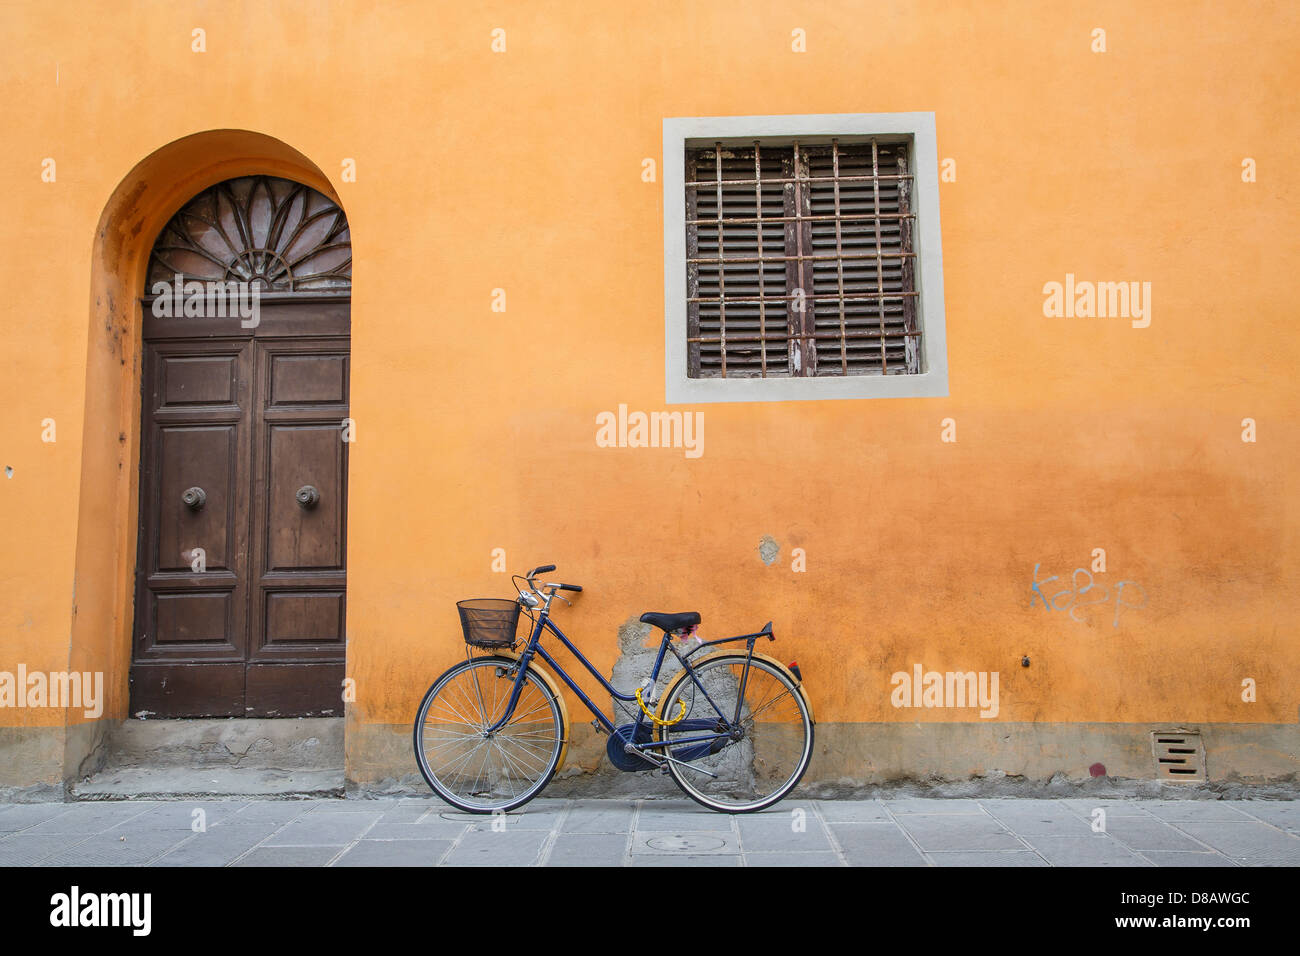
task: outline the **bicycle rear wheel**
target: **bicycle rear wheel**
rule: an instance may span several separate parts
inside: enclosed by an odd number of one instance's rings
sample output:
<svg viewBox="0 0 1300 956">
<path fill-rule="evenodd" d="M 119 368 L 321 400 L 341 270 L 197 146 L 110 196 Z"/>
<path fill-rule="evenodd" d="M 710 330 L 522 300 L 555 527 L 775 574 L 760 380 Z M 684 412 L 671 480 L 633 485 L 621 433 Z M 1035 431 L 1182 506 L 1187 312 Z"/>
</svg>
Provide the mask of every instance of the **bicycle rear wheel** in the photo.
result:
<svg viewBox="0 0 1300 956">
<path fill-rule="evenodd" d="M 708 695 L 683 670 L 664 694 L 660 717 L 676 718 L 685 704 L 685 715 L 678 725 L 657 727 L 658 739 L 670 742 L 666 752 L 677 760 L 669 763 L 669 773 L 681 789 L 696 802 L 719 812 L 740 813 L 758 811 L 779 801 L 799 783 L 811 759 L 814 727 L 810 710 L 801 690 L 781 668 L 757 657 L 751 660 L 739 709 L 739 723 L 734 722 L 745 669 L 746 654 L 721 654 L 704 660 L 693 669 Z M 711 743 L 684 743 L 673 746 L 671 742 L 734 730 L 735 734 Z M 719 721 L 713 729 L 704 727 L 712 720 Z"/>
<path fill-rule="evenodd" d="M 519 665 L 509 657 L 477 657 L 452 667 L 435 681 L 420 704 L 414 728 L 415 752 L 420 771 L 431 788 L 445 801 L 466 812 L 488 813 L 513 809 L 527 802 L 545 787 L 557 768 L 565 733 L 560 703 L 532 667 L 525 674 L 518 701 L 509 722 L 489 736 L 487 730 L 505 714 Z"/>
</svg>

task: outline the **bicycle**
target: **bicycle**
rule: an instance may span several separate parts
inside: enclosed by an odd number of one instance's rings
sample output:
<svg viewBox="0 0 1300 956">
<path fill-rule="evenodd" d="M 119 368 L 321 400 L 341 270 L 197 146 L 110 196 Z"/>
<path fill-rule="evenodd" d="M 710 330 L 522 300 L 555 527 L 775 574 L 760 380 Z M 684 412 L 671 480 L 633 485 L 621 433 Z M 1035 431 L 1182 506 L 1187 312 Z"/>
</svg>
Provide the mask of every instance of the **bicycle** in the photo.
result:
<svg viewBox="0 0 1300 956">
<path fill-rule="evenodd" d="M 695 802 L 718 812 L 741 813 L 761 810 L 781 800 L 799 783 L 812 757 L 814 718 L 797 663 L 786 664 L 754 650 L 758 639 L 775 640 L 770 621 L 758 632 L 708 641 L 696 637 L 700 613 L 644 613 L 639 620 L 664 631 L 652 672 L 632 694 L 619 692 L 550 618 L 553 599 L 571 602 L 557 592 L 582 592 L 581 585 L 534 582 L 537 576 L 557 569 L 547 564 L 511 578 L 520 597 L 457 602 L 467 647 L 466 658 L 438 677 L 421 701 L 414 725 L 414 747 L 421 774 L 434 792 L 453 807 L 472 813 L 506 812 L 525 804 L 543 790 L 563 763 L 571 729 L 565 698 L 551 673 L 537 665 L 537 658 L 555 672 L 593 714 L 595 729 L 609 735 L 605 753 L 619 770 L 665 772 Z M 634 722 L 618 725 L 594 703 L 539 641 L 546 631 L 557 637 L 618 702 L 638 705 Z M 662 696 L 654 692 L 669 652 L 682 668 L 669 676 Z M 532 620 L 531 634 L 518 653 L 517 623 L 521 610 Z M 744 640 L 746 648 L 712 652 L 692 661 L 704 649 Z M 684 653 L 673 642 L 696 644 Z"/>
</svg>

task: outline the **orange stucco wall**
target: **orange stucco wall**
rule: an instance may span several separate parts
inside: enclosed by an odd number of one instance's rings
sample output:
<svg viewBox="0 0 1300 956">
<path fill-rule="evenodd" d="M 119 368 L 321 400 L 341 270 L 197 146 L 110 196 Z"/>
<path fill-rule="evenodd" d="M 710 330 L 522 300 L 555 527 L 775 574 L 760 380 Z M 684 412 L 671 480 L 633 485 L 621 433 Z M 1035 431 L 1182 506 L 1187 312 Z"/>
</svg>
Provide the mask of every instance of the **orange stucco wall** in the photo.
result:
<svg viewBox="0 0 1300 956">
<path fill-rule="evenodd" d="M 125 717 L 138 445 L 138 294 L 151 237 L 181 202 L 209 182 L 259 169 L 308 181 L 340 199 L 352 226 L 354 252 L 348 622 L 353 724 L 406 724 L 428 682 L 462 653 L 453 601 L 509 591 L 507 576 L 490 572 L 492 548 L 504 548 L 511 571 L 548 561 L 589 590 L 558 618 L 609 672 L 618 625 L 646 609 L 700 609 L 708 637 L 775 622 L 778 655 L 799 659 L 821 721 L 973 720 L 971 712 L 892 708 L 889 674 L 913 669 L 1000 671 L 1000 721 L 1295 722 L 1300 704 L 1295 477 L 1299 341 L 1292 285 L 1300 254 L 1293 92 L 1300 83 L 1299 11 L 1289 4 L 1068 5 L 1030 3 L 668 3 L 120 4 L 94 15 L 80 3 L 7 3 L 0 13 L 4 115 L 0 413 L 3 441 L 0 670 L 104 669 L 111 691 L 106 717 Z M 923 111 L 935 112 L 940 157 L 955 159 L 956 180 L 940 185 L 950 398 L 704 406 L 705 452 L 596 447 L 596 416 L 604 410 L 664 410 L 662 188 L 642 180 L 642 158 L 660 160 L 664 116 Z M 1151 282 L 1152 323 L 1043 316 L 1043 285 L 1069 274 L 1090 280 Z M 1049 611 L 1032 603 L 1031 578 L 1091 566 L 1094 547 L 1107 551 L 1099 584 L 1138 581 L 1148 605 L 1120 613 Z M 81 715 L 23 709 L 0 712 L 0 726 L 78 724 Z M 757 553 L 765 534 L 782 546 L 771 567 Z M 957 442 L 940 441 L 942 419 L 955 419 Z M 57 442 L 41 442 L 44 418 L 56 419 Z M 1242 419 L 1255 419 L 1258 441 L 1242 442 Z M 191 52 L 193 29 L 206 30 L 206 53 Z M 495 27 L 506 29 L 506 53 L 490 49 Z M 791 51 L 793 29 L 805 30 L 807 53 Z M 806 572 L 791 571 L 794 547 L 806 550 Z M 1242 182 L 1244 158 L 1256 160 L 1257 182 Z M 57 181 L 42 182 L 44 158 L 56 160 Z M 496 288 L 507 290 L 506 312 L 490 310 Z M 1106 53 L 1092 52 L 1096 27 L 1106 30 Z M 1242 701 L 1244 678 L 1256 680 L 1257 700 Z"/>
</svg>

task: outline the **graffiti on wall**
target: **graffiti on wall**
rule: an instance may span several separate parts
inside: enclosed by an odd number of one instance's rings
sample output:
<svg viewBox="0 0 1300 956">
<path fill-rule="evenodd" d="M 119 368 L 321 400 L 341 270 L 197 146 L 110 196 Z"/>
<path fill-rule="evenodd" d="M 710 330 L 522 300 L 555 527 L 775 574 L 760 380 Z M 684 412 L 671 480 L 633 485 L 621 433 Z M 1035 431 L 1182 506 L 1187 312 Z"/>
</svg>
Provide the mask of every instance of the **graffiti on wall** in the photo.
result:
<svg viewBox="0 0 1300 956">
<path fill-rule="evenodd" d="M 1074 621 L 1082 623 L 1098 618 L 1097 608 L 1104 608 L 1111 617 L 1112 626 L 1118 628 L 1121 612 L 1125 609 L 1137 610 L 1147 606 L 1147 595 L 1141 585 L 1131 580 L 1119 581 L 1112 589 L 1095 581 L 1093 573 L 1085 568 L 1076 568 L 1068 577 L 1069 586 L 1058 590 L 1046 588 L 1049 584 L 1062 580 L 1056 575 L 1039 578 L 1041 563 L 1035 563 L 1031 583 L 1031 606 L 1036 606 L 1040 598 L 1044 608 L 1050 612 L 1063 611 Z"/>
</svg>

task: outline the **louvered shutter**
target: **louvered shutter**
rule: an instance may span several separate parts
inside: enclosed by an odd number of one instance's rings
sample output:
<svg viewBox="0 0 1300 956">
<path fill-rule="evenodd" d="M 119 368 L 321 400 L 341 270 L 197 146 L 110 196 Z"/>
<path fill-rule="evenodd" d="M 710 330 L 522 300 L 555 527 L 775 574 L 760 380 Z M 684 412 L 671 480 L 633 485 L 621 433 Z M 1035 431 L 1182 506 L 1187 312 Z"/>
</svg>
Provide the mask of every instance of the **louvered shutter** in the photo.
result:
<svg viewBox="0 0 1300 956">
<path fill-rule="evenodd" d="M 763 148 L 756 159 L 754 148 L 733 150 L 713 149 L 694 151 L 688 162 L 687 180 L 701 185 L 687 189 L 689 333 L 690 367 L 693 377 L 746 377 L 789 374 L 786 244 L 785 222 L 787 202 L 794 201 L 781 182 L 790 176 L 790 150 Z"/>
<path fill-rule="evenodd" d="M 817 369 L 818 375 L 900 373 L 919 372 L 914 331 L 911 264 L 909 209 L 904 144 L 880 144 L 874 158 L 871 144 L 808 149 L 814 259 L 811 263 L 816 305 Z"/>
<path fill-rule="evenodd" d="M 686 151 L 688 364 L 691 377 L 818 376 L 919 373 L 907 142 L 861 144 L 735 148 L 720 146 Z"/>
</svg>

